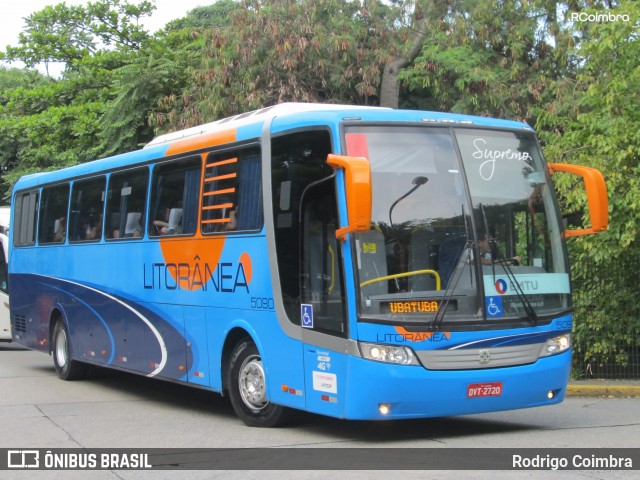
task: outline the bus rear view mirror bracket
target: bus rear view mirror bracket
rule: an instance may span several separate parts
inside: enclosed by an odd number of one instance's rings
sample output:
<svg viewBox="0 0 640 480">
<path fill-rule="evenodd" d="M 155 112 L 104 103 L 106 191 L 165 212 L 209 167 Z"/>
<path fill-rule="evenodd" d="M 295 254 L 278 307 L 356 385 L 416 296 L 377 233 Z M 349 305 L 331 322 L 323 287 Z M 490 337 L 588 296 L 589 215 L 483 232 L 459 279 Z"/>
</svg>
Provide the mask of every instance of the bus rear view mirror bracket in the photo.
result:
<svg viewBox="0 0 640 480">
<path fill-rule="evenodd" d="M 609 221 L 608 214 L 608 200 L 606 186 L 602 173 L 597 169 L 591 167 L 568 164 L 548 163 L 550 173 L 562 172 L 569 173 L 581 176 L 584 182 L 587 198 L 591 227 L 583 229 L 565 230 L 564 234 L 566 238 L 592 234 L 601 232 L 607 230 Z"/>
<path fill-rule="evenodd" d="M 369 231 L 371 225 L 372 205 L 371 176 L 371 170 L 369 162 L 365 157 L 353 157 L 340 155 L 330 154 L 327 159 L 327 163 L 335 169 L 343 169 L 344 173 L 347 202 L 348 226 L 336 230 L 336 238 L 341 241 L 345 241 L 347 233 L 362 231 Z"/>
</svg>

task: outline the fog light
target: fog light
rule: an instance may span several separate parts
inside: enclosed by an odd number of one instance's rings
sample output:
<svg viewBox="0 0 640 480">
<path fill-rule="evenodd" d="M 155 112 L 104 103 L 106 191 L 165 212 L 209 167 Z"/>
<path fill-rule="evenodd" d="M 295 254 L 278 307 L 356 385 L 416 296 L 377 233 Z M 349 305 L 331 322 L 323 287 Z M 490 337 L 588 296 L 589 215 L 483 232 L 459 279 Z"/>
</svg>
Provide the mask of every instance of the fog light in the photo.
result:
<svg viewBox="0 0 640 480">
<path fill-rule="evenodd" d="M 387 404 L 380 404 L 379 407 L 379 412 L 383 415 L 387 415 L 390 411 L 390 406 Z"/>
<path fill-rule="evenodd" d="M 555 396 L 555 392 L 552 390 L 550 390 L 547 394 L 548 399 L 552 400 Z"/>
</svg>

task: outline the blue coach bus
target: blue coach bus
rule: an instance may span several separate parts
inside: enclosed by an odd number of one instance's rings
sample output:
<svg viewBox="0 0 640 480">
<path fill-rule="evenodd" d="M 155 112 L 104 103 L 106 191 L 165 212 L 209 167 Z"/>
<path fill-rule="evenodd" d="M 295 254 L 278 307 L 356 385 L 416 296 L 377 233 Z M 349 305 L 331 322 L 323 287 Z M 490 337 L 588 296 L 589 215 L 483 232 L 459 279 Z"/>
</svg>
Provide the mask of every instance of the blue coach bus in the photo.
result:
<svg viewBox="0 0 640 480">
<path fill-rule="evenodd" d="M 296 409 L 349 419 L 401 419 L 486 412 L 554 404 L 563 399 L 570 372 L 572 316 L 565 238 L 607 229 L 607 195 L 601 174 L 591 168 L 545 163 L 532 128 L 517 122 L 449 114 L 333 105 L 283 104 L 158 137 L 141 150 L 19 180 L 13 190 L 9 272 L 13 339 L 26 347 L 51 354 L 60 379 L 83 378 L 91 366 L 109 367 L 204 388 L 228 395 L 237 415 L 250 426 L 274 426 Z M 582 230 L 563 230 L 549 171 L 582 175 L 589 202 L 590 226 Z"/>
</svg>

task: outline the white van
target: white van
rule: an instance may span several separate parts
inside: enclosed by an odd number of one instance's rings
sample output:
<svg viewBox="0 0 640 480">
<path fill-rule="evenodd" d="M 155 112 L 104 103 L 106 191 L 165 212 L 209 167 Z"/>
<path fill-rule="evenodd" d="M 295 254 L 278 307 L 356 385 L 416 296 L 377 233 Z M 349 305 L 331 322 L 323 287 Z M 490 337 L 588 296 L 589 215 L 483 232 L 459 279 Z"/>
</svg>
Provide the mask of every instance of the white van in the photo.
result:
<svg viewBox="0 0 640 480">
<path fill-rule="evenodd" d="M 9 306 L 8 285 L 8 239 L 10 216 L 10 207 L 0 207 L 0 243 L 2 248 L 0 248 L 0 342 L 7 342 L 12 340 Z"/>
</svg>

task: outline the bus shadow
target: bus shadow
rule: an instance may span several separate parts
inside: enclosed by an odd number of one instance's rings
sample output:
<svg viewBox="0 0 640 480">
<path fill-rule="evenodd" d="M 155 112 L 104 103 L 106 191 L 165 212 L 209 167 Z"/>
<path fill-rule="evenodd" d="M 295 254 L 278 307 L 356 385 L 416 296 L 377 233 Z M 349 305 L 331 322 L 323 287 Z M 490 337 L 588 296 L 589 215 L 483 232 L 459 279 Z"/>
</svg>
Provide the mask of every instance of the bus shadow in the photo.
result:
<svg viewBox="0 0 640 480">
<path fill-rule="evenodd" d="M 119 390 L 161 405 L 182 410 L 187 410 L 200 413 L 204 411 L 220 416 L 234 417 L 234 412 L 228 400 L 217 393 L 200 388 L 159 379 L 154 379 L 120 370 L 92 367 L 89 376 L 85 381 L 90 381 L 98 386 L 112 390 Z"/>
<path fill-rule="evenodd" d="M 368 444 L 382 445 L 405 441 L 432 441 L 438 443 L 443 443 L 448 439 L 482 435 L 500 434 L 536 430 L 535 426 L 525 424 L 473 417 L 444 417 L 383 421 L 353 421 L 328 418 L 304 412 L 298 415 L 298 421 L 291 426 L 320 434 L 330 435 L 348 441 L 356 441 Z"/>
<path fill-rule="evenodd" d="M 29 350 L 25 348 L 18 344 L 11 342 L 0 342 L 0 352 L 9 351 L 27 351 Z"/>
</svg>

